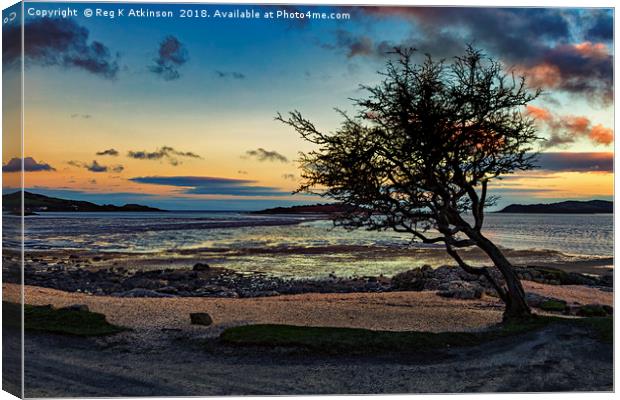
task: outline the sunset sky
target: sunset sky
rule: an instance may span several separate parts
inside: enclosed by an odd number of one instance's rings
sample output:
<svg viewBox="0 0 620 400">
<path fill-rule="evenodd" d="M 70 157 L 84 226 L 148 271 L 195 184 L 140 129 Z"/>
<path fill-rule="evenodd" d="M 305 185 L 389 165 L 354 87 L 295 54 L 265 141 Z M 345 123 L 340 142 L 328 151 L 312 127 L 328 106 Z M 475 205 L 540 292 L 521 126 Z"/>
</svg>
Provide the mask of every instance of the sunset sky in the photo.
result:
<svg viewBox="0 0 620 400">
<path fill-rule="evenodd" d="M 322 201 L 316 198 L 289 194 L 298 184 L 299 173 L 295 161 L 299 152 L 312 149 L 290 128 L 274 120 L 274 115 L 297 109 L 326 132 L 337 128 L 341 119 L 333 108 L 351 110 L 349 98 L 363 96 L 357 85 L 378 83 L 377 71 L 384 68 L 386 50 L 398 45 L 414 47 L 437 58 L 449 58 L 462 53 L 467 42 L 498 58 L 507 68 L 530 76 L 531 85 L 545 89 L 545 94 L 524 111 L 536 118 L 541 132 L 548 140 L 541 145 L 540 169 L 524 175 L 511 176 L 492 186 L 493 193 L 502 196 L 499 205 L 576 199 L 613 198 L 613 12 L 601 9 L 575 9 L 407 8 L 373 7 L 337 8 L 295 6 L 302 11 L 350 12 L 350 20 L 304 20 L 148 19 L 83 17 L 84 7 L 118 9 L 117 4 L 72 4 L 79 16 L 65 19 L 26 17 L 25 133 L 26 190 L 59 197 L 117 204 L 132 202 L 170 209 L 243 210 Z M 18 148 L 6 144 L 3 156 L 4 192 L 14 190 L 20 155 Z M 13 47 L 3 46 L 5 80 L 18 76 Z M 143 9 L 179 11 L 180 5 L 141 5 Z M 60 4 L 26 3 L 26 9 L 56 9 Z M 4 134 L 19 135 L 15 124 L 5 123 Z M 247 7 L 199 6 L 210 11 Z M 255 11 L 278 10 L 281 6 L 266 7 L 252 6 Z"/>
</svg>

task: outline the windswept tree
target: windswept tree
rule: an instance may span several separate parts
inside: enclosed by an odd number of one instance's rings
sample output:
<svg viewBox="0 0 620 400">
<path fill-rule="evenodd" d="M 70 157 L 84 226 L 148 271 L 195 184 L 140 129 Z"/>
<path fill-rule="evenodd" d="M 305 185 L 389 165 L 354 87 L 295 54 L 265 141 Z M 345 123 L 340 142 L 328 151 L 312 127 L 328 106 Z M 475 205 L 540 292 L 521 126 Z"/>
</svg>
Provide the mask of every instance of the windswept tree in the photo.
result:
<svg viewBox="0 0 620 400">
<path fill-rule="evenodd" d="M 470 47 L 463 56 L 455 57 L 453 62 L 436 61 L 427 55 L 422 63 L 414 64 L 415 49 L 395 49 L 396 60 L 387 62 L 387 70 L 381 73 L 383 81 L 375 87 L 361 86 L 369 93 L 366 98 L 352 100 L 359 112 L 354 117 L 341 112 L 343 122 L 336 132 L 322 133 L 296 110 L 285 117 L 278 113 L 277 119 L 291 126 L 306 140 L 316 145 L 316 150 L 301 154 L 302 183 L 297 192 L 314 193 L 352 206 L 334 219 L 334 224 L 349 229 L 392 230 L 411 234 L 414 239 L 426 243 L 444 244 L 448 254 L 467 272 L 486 277 L 506 304 L 504 319 L 526 317 L 530 315 L 523 288 L 511 264 L 498 247 L 483 234 L 486 208 L 496 201 L 488 192 L 489 182 L 504 175 L 534 167 L 533 143 L 538 139 L 533 120 L 524 112 L 524 107 L 541 93 L 527 89 L 525 78 L 506 73 L 499 62 Z M 501 273 L 501 278 L 488 267 L 470 265 L 459 255 L 459 248 L 478 246 Z"/>
</svg>

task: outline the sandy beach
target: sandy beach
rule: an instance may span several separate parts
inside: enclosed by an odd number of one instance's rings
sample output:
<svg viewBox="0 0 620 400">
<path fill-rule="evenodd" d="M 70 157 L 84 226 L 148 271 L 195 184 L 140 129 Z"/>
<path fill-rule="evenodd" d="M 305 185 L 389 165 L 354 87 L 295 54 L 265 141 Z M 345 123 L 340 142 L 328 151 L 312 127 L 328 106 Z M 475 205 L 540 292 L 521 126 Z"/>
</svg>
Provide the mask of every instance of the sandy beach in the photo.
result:
<svg viewBox="0 0 620 400">
<path fill-rule="evenodd" d="M 481 330 L 501 321 L 502 306 L 495 298 L 487 296 L 477 300 L 445 299 L 430 291 L 414 292 L 323 294 L 309 294 L 246 299 L 193 298 L 123 298 L 72 293 L 25 285 L 25 297 L 28 304 L 51 304 L 57 307 L 84 303 L 93 311 L 104 313 L 109 321 L 133 329 L 120 334 L 98 338 L 82 338 L 27 332 L 25 340 L 27 396 L 177 395 L 286 394 L 319 393 L 390 393 L 584 390 L 611 390 L 611 345 L 598 342 L 579 329 L 551 326 L 540 331 L 496 341 L 482 347 L 446 349 L 429 355 L 403 357 L 359 356 L 319 356 L 272 349 L 232 348 L 218 344 L 217 337 L 223 329 L 232 326 L 257 323 L 350 327 L 387 330 L 454 331 Z M 586 303 L 613 304 L 613 293 L 581 286 L 558 286 L 525 282 L 526 291 Z M 209 312 L 215 323 L 209 327 L 190 325 L 189 312 Z M 4 300 L 19 299 L 19 285 L 3 284 Z"/>
<path fill-rule="evenodd" d="M 503 304 L 493 297 L 485 296 L 479 300 L 460 300 L 441 297 L 430 291 L 410 292 L 325 294 L 309 294 L 242 299 L 206 298 L 123 298 L 72 293 L 32 286 L 24 286 L 26 304 L 42 305 L 49 304 L 60 307 L 76 304 L 86 304 L 93 311 L 105 314 L 110 322 L 137 330 L 185 329 L 208 333 L 214 333 L 224 327 L 247 324 L 266 323 L 317 326 L 348 327 L 381 330 L 405 331 L 410 330 L 439 332 L 476 330 L 500 322 Z M 526 291 L 561 299 L 571 303 L 613 305 L 613 293 L 583 286 L 569 285 L 561 286 L 524 282 Z M 214 325 L 209 328 L 190 326 L 189 312 L 207 312 L 214 318 Z M 15 301 L 19 298 L 19 285 L 3 284 L 4 298 Z"/>
</svg>

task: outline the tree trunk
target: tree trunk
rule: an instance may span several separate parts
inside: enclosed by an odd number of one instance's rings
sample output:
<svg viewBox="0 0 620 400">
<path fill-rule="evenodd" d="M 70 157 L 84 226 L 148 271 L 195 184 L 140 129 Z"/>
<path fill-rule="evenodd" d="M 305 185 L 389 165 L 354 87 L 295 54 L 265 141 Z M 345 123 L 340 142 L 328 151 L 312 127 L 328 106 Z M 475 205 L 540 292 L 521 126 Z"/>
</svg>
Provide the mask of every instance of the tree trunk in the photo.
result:
<svg viewBox="0 0 620 400">
<path fill-rule="evenodd" d="M 503 316 L 504 320 L 519 319 L 527 318 L 531 315 L 531 311 L 525 299 L 525 293 L 521 282 L 510 263 L 496 245 L 494 244 L 480 233 L 474 231 L 466 233 L 488 256 L 501 273 L 506 283 L 506 308 Z"/>
</svg>

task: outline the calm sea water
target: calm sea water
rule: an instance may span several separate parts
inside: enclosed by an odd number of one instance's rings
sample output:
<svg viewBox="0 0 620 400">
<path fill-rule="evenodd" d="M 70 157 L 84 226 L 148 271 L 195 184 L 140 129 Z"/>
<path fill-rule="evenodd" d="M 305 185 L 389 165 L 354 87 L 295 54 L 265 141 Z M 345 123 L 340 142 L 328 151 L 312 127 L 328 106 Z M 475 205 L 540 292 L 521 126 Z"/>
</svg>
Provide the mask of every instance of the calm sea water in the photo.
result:
<svg viewBox="0 0 620 400">
<path fill-rule="evenodd" d="M 279 275 L 316 277 L 334 273 L 338 275 L 364 275 L 391 274 L 427 263 L 435 265 L 450 262 L 441 246 L 412 243 L 410 236 L 393 232 L 346 231 L 332 226 L 331 222 L 308 216 L 265 216 L 240 213 L 186 212 L 169 212 L 163 213 L 49 213 L 25 218 L 26 228 L 25 247 L 39 252 L 49 249 L 81 249 L 110 252 L 160 253 L 164 251 L 179 257 L 197 258 L 233 269 Z M 613 257 L 613 215 L 488 214 L 484 233 L 504 249 L 513 261 L 521 263 L 552 262 L 572 262 Z M 5 216 L 4 234 L 5 244 L 16 246 L 10 235 L 12 217 Z M 465 258 L 476 259 L 479 254 L 464 252 Z"/>
</svg>

